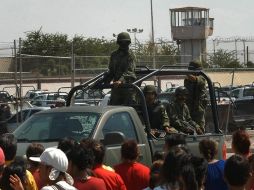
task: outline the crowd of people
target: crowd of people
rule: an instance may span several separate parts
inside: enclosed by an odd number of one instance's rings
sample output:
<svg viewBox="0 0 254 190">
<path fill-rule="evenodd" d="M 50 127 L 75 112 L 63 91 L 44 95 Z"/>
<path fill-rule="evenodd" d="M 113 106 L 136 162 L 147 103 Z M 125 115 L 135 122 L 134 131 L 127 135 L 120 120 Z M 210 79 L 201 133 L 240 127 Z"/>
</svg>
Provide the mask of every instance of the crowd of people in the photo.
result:
<svg viewBox="0 0 254 190">
<path fill-rule="evenodd" d="M 113 166 L 108 166 L 104 164 L 105 148 L 103 144 L 98 141 L 91 139 L 82 139 L 79 143 L 71 138 L 65 138 L 59 141 L 57 148 L 44 148 L 41 144 L 35 143 L 31 143 L 27 148 L 25 157 L 20 157 L 16 156 L 17 146 L 17 141 L 13 134 L 7 133 L 0 136 L 0 189 L 5 190 L 35 190 L 39 189 L 44 190 L 76 190 L 170 190 L 250 190 L 254 189 L 254 157 L 250 151 L 251 142 L 248 133 L 243 130 L 238 130 L 233 133 L 232 138 L 232 150 L 234 154 L 226 160 L 217 160 L 218 147 L 217 142 L 211 139 L 204 138 L 199 144 L 200 156 L 190 154 L 183 134 L 171 134 L 166 136 L 163 150 L 154 153 L 152 165 L 150 167 L 139 162 L 140 152 L 136 141 L 130 139 L 123 142 L 121 146 L 121 158 L 119 158 L 119 163 Z"/>
</svg>

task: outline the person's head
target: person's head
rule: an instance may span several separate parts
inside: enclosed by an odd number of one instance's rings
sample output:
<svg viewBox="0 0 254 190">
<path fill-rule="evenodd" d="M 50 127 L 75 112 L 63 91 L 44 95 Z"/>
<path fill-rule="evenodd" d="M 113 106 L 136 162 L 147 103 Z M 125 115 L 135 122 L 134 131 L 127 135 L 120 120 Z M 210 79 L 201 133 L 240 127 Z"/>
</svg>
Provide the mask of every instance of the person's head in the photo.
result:
<svg viewBox="0 0 254 190">
<path fill-rule="evenodd" d="M 199 150 L 200 152 L 204 157 L 207 161 L 211 161 L 214 160 L 214 159 L 218 152 L 218 143 L 215 141 L 211 139 L 204 139 L 200 141 L 199 146 Z"/>
<path fill-rule="evenodd" d="M 154 162 L 158 160 L 164 160 L 165 154 L 165 152 L 163 151 L 155 151 L 152 158 L 153 162 Z"/>
<path fill-rule="evenodd" d="M 26 165 L 24 160 L 22 159 L 15 159 L 12 163 L 4 168 L 4 170 L 2 175 L 1 184 L 0 182 L 1 189 L 11 190 L 13 189 L 10 185 L 10 179 L 9 181 L 10 176 L 15 174 L 20 178 L 21 182 L 23 185 L 24 186 L 26 182 Z"/>
<path fill-rule="evenodd" d="M 89 149 L 81 144 L 76 144 L 72 149 L 70 153 L 69 154 L 70 174 L 78 173 L 81 171 L 86 171 L 87 169 L 91 169 L 93 165 L 94 157 L 93 152 Z"/>
<path fill-rule="evenodd" d="M 63 151 L 67 156 L 68 158 L 68 154 L 77 143 L 76 140 L 70 137 L 66 137 L 64 138 L 60 140 L 59 140 L 57 148 Z"/>
<path fill-rule="evenodd" d="M 169 151 L 164 160 L 164 162 L 161 168 L 161 174 L 160 172 L 161 182 L 163 184 L 168 184 L 177 185 L 181 173 L 181 169 L 188 157 L 188 155 L 185 151 L 178 147 L 174 147 Z"/>
<path fill-rule="evenodd" d="M 28 158 L 33 157 L 39 157 L 45 149 L 43 145 L 38 143 L 34 143 L 30 144 L 27 148 L 26 153 L 26 157 L 31 167 L 37 167 L 35 168 L 39 167 L 39 163 L 37 162 L 32 161 Z"/>
<path fill-rule="evenodd" d="M 4 152 L 5 157 L 5 161 L 10 161 L 14 160 L 15 156 L 16 156 L 17 146 L 17 140 L 13 134 L 9 133 L 6 133 L 0 136 L 0 146 Z"/>
<path fill-rule="evenodd" d="M 190 62 L 188 68 L 190 70 L 202 70 L 202 63 L 200 61 L 194 60 Z"/>
<path fill-rule="evenodd" d="M 153 162 L 150 168 L 150 175 L 149 186 L 152 190 L 153 189 L 157 186 L 159 185 L 160 179 L 160 171 L 163 164 L 163 160 L 157 160 Z"/>
<path fill-rule="evenodd" d="M 137 147 L 137 142 L 134 140 L 126 140 L 121 146 L 121 156 L 123 160 L 134 161 L 138 158 L 139 154 L 138 145 Z"/>
<path fill-rule="evenodd" d="M 82 141 L 80 142 L 83 147 L 87 148 L 92 150 L 94 157 L 94 165 L 101 164 L 102 164 L 104 159 L 105 153 L 105 148 L 103 144 L 93 139 L 82 139 L 84 140 L 80 140 Z"/>
<path fill-rule="evenodd" d="M 70 175 L 66 172 L 68 168 L 68 160 L 65 154 L 62 150 L 55 148 L 47 148 L 41 155 L 40 157 L 30 157 L 30 160 L 37 162 L 40 162 L 40 168 L 39 166 L 40 172 L 40 177 L 43 184 L 51 184 L 60 180 L 65 179 L 69 184 L 73 184 L 73 180 Z"/>
<path fill-rule="evenodd" d="M 240 155 L 238 155 L 236 154 L 227 159 L 225 163 L 224 172 L 224 177 L 226 181 L 227 184 L 231 187 L 244 187 L 250 175 L 250 166 L 247 159 Z"/>
<path fill-rule="evenodd" d="M 154 103 L 155 99 L 156 101 L 157 94 L 156 87 L 153 85 L 146 85 L 143 90 L 143 91 L 147 104 L 151 104 Z"/>
<path fill-rule="evenodd" d="M 234 153 L 239 154 L 247 157 L 250 152 L 250 147 L 251 143 L 249 135 L 246 130 L 236 130 L 232 135 L 232 149 Z"/>
<path fill-rule="evenodd" d="M 117 44 L 118 44 L 120 49 L 124 50 L 128 50 L 129 46 L 131 42 L 131 40 L 130 35 L 126 32 L 122 32 L 118 34 L 117 39 Z"/>
<path fill-rule="evenodd" d="M 176 88 L 175 93 L 175 97 L 178 102 L 183 103 L 184 103 L 188 95 L 188 91 L 186 87 L 182 86 L 180 86 Z"/>
<path fill-rule="evenodd" d="M 185 146 L 186 144 L 185 135 L 181 134 L 173 133 L 175 134 L 171 133 L 173 134 L 168 134 L 165 138 L 165 143 L 164 150 L 166 153 L 171 149 L 176 146 L 180 146 L 178 147 Z"/>
<path fill-rule="evenodd" d="M 194 156 L 192 156 L 190 160 L 195 172 L 195 178 L 198 185 L 198 188 L 201 189 L 204 185 L 205 180 L 206 176 L 207 169 L 208 167 L 208 163 L 206 159 L 200 157 Z"/>
<path fill-rule="evenodd" d="M 57 98 L 55 105 L 55 107 L 64 107 L 66 102 L 65 100 L 61 98 Z"/>
</svg>

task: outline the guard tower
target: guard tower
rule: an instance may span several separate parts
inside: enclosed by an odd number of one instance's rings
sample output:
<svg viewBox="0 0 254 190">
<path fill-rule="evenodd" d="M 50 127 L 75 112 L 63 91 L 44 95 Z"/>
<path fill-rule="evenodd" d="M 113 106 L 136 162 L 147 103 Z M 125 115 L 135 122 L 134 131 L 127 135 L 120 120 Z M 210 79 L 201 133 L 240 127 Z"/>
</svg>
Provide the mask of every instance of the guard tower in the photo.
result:
<svg viewBox="0 0 254 190">
<path fill-rule="evenodd" d="M 213 34 L 213 18 L 209 18 L 209 9 L 205 8 L 197 7 L 183 7 L 181 8 L 170 9 L 171 21 L 171 29 L 172 39 L 176 41 L 180 50 L 181 59 L 181 63 L 188 63 L 192 60 L 197 59 L 201 61 L 206 60 L 206 39 Z"/>
</svg>

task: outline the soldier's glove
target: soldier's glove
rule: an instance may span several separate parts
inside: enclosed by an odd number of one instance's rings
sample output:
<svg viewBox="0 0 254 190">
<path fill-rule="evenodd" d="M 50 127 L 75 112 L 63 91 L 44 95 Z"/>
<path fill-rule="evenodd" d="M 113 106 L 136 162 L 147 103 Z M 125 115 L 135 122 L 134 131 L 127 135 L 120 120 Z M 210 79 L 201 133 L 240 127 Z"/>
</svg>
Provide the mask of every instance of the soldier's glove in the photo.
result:
<svg viewBox="0 0 254 190">
<path fill-rule="evenodd" d="M 201 128 L 196 128 L 196 131 L 198 135 L 204 134 Z"/>
</svg>

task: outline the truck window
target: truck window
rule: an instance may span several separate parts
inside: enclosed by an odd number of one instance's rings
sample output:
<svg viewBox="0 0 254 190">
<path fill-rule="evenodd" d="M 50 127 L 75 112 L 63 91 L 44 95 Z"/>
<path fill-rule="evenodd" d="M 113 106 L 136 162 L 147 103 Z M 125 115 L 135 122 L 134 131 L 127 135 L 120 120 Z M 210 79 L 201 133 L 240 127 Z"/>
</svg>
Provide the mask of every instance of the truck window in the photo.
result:
<svg viewBox="0 0 254 190">
<path fill-rule="evenodd" d="M 239 97 L 240 90 L 234 90 L 231 92 L 231 96 L 237 98 Z"/>
<path fill-rule="evenodd" d="M 249 88 L 247 89 L 248 88 L 244 89 L 243 94 L 244 98 L 246 96 L 254 96 L 254 88 Z"/>
<path fill-rule="evenodd" d="M 103 135 L 104 135 L 109 132 L 118 131 L 123 133 L 127 139 L 133 139 L 138 141 L 136 133 L 135 128 L 131 119 L 131 118 L 127 112 L 122 112 L 114 114 L 107 120 L 107 121 L 104 126 L 102 130 Z"/>
</svg>

